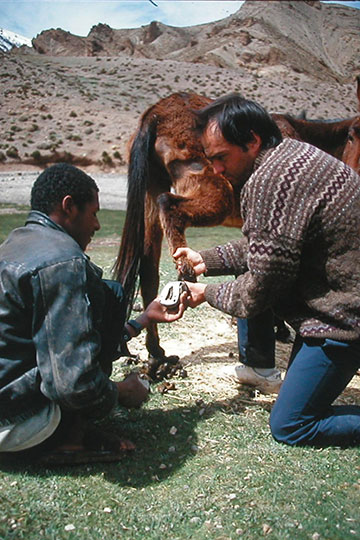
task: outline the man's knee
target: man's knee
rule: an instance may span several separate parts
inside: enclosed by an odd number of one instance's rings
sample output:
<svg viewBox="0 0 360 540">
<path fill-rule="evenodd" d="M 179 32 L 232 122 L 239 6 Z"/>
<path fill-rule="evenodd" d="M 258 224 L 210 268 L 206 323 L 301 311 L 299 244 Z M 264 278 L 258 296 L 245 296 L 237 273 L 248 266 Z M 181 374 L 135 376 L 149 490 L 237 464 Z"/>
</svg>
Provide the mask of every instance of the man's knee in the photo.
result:
<svg viewBox="0 0 360 540">
<path fill-rule="evenodd" d="M 285 418 L 282 414 L 277 414 L 277 412 L 274 408 L 270 416 L 270 421 L 269 421 L 271 433 L 274 439 L 278 442 L 293 446 L 300 443 L 301 437 L 299 430 L 301 430 L 302 425 L 291 422 Z"/>
</svg>

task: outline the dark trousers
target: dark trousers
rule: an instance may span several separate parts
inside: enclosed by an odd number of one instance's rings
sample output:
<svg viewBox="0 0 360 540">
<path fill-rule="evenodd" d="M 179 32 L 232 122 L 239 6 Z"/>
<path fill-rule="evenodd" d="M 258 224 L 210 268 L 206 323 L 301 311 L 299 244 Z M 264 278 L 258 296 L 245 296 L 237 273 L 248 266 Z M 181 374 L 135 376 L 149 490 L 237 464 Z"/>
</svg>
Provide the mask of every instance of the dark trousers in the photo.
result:
<svg viewBox="0 0 360 540">
<path fill-rule="evenodd" d="M 127 347 L 123 339 L 123 330 L 126 316 L 127 308 L 122 285 L 116 281 L 112 280 L 103 280 L 105 295 L 105 305 L 101 327 L 100 329 L 101 341 L 100 364 L 104 372 L 110 375 L 112 368 L 112 362 L 120 356 L 120 352 L 124 355 L 129 355 Z"/>
<path fill-rule="evenodd" d="M 352 342 L 341 342 L 328 339 L 304 339 L 297 335 L 291 355 L 288 370 L 270 417 L 270 425 L 273 436 L 276 440 L 290 445 L 335 446 L 360 445 L 360 407 L 351 405 L 347 406 L 335 406 L 331 404 L 342 392 L 355 374 L 360 365 L 360 341 Z"/>
<path fill-rule="evenodd" d="M 275 345 L 274 316 L 272 310 L 268 310 L 250 319 L 237 319 L 237 327 L 240 358 L 241 362 L 250 367 L 265 368 L 275 368 Z"/>
</svg>

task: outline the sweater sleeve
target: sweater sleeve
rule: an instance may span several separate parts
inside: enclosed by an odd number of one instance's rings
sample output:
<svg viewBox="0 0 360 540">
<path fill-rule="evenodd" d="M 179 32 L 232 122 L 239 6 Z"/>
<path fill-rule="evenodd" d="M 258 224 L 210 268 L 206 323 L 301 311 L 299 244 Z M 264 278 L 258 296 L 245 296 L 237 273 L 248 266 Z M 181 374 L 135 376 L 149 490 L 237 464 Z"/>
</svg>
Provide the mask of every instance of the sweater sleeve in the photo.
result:
<svg viewBox="0 0 360 540">
<path fill-rule="evenodd" d="M 224 245 L 220 245 L 212 249 L 205 250 L 200 252 L 206 267 L 206 271 L 205 276 L 230 275 L 238 275 L 244 273 L 247 269 L 248 243 L 247 238 L 243 237 L 240 240 L 228 243 Z"/>
<path fill-rule="evenodd" d="M 288 298 L 293 298 L 298 271 L 300 263 L 301 249 L 293 240 L 282 237 L 272 237 L 265 232 L 249 234 L 249 250 L 247 260 L 247 271 L 243 273 L 234 281 L 218 284 L 208 284 L 205 290 L 205 297 L 209 304 L 222 311 L 241 318 L 252 317 L 268 308 L 277 304 L 286 302 Z"/>
</svg>

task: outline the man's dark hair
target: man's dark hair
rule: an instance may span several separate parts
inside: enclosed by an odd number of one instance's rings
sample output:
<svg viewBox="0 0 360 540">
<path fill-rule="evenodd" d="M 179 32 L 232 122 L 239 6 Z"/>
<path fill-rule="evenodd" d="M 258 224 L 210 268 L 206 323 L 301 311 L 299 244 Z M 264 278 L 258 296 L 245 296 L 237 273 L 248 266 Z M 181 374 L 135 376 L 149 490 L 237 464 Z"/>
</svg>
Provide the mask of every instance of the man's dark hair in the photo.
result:
<svg viewBox="0 0 360 540">
<path fill-rule="evenodd" d="M 265 149 L 277 146 L 282 140 L 282 135 L 277 125 L 266 110 L 260 105 L 254 101 L 248 100 L 239 94 L 234 93 L 219 98 L 200 110 L 194 111 L 197 118 L 197 129 L 202 133 L 210 121 L 216 121 L 224 138 L 230 143 L 239 146 L 245 151 L 247 150 L 247 144 L 253 140 L 253 132 L 260 136 L 262 143 L 261 149 Z"/>
<path fill-rule="evenodd" d="M 49 215 L 62 200 L 65 196 L 70 195 L 81 211 L 86 203 L 93 201 L 94 197 L 94 193 L 99 191 L 98 187 L 93 179 L 85 173 L 76 167 L 66 163 L 58 163 L 47 168 L 40 174 L 33 185 L 31 193 L 31 209 L 39 211 Z"/>
</svg>

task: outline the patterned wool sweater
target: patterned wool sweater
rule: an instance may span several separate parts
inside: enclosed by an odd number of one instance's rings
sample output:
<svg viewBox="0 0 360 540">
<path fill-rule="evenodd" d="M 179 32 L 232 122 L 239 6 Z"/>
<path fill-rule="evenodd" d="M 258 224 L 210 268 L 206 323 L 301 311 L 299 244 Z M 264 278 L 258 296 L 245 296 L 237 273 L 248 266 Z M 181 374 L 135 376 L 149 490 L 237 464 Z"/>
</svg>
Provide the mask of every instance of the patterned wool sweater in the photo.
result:
<svg viewBox="0 0 360 540">
<path fill-rule="evenodd" d="M 240 200 L 241 213 L 244 220 L 243 237 L 236 241 L 201 252 L 207 269 L 206 275 L 238 275 L 238 279 L 220 284 L 208 284 L 205 290 L 206 300 L 213 306 L 229 314 L 240 317 L 250 317 L 270 307 L 304 337 L 316 337 L 343 340 L 360 339 L 360 177 L 351 169 L 339 161 L 309 144 L 290 139 L 286 139 L 275 148 L 261 152 L 255 163 L 254 171 L 242 189 Z"/>
</svg>

